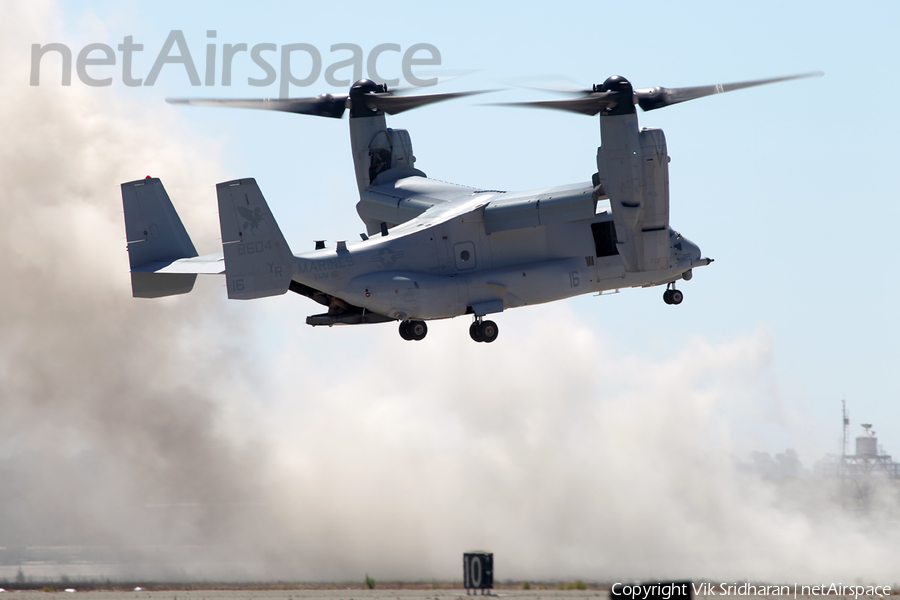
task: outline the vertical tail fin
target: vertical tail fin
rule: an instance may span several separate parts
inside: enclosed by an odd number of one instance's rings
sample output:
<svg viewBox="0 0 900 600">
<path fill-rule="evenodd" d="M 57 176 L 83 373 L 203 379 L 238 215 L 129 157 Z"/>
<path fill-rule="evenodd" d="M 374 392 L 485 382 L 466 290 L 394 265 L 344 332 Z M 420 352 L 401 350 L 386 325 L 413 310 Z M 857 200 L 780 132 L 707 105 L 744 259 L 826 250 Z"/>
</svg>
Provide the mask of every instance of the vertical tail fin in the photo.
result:
<svg viewBox="0 0 900 600">
<path fill-rule="evenodd" d="M 251 178 L 217 184 L 217 190 L 228 297 L 232 299 L 250 299 L 284 294 L 288 290 L 295 267 L 295 260 L 255 180 Z"/>
<path fill-rule="evenodd" d="M 121 184 L 133 295 L 135 297 L 152 298 L 187 293 L 191 291 L 197 274 L 173 273 L 152 273 L 154 264 L 164 265 L 179 259 L 199 256 L 193 244 L 170 200 L 159 178 L 149 178 Z"/>
</svg>

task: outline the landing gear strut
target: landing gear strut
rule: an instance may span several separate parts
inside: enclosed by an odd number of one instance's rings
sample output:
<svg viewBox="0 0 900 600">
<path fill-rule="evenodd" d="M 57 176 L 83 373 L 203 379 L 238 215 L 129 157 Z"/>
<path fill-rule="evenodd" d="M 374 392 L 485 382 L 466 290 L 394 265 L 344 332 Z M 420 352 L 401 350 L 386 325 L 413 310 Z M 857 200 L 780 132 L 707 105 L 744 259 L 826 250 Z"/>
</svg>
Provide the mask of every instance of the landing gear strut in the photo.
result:
<svg viewBox="0 0 900 600">
<path fill-rule="evenodd" d="M 489 320 L 483 321 L 481 317 L 475 317 L 475 320 L 470 327 L 469 332 L 472 339 L 477 342 L 491 343 L 497 338 L 499 331 L 495 322 Z"/>
<path fill-rule="evenodd" d="M 424 321 L 412 320 L 407 321 L 402 321 L 399 326 L 399 334 L 404 340 L 411 341 L 421 341 L 427 334 L 427 326 Z"/>
<path fill-rule="evenodd" d="M 681 304 L 683 300 L 683 293 L 679 290 L 675 289 L 675 282 L 667 284 L 667 288 L 664 293 L 663 298 L 666 304 L 675 305 Z"/>
</svg>

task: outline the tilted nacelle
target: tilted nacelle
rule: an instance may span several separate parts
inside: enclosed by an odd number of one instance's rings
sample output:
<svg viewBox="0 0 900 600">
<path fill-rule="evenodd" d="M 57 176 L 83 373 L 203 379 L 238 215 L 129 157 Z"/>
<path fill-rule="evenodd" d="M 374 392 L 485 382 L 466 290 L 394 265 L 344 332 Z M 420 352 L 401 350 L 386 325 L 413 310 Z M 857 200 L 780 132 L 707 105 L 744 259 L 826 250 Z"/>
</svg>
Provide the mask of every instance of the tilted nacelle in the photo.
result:
<svg viewBox="0 0 900 600">
<path fill-rule="evenodd" d="M 598 181 L 609 198 L 616 227 L 617 246 L 626 270 L 632 272 L 660 270 L 672 267 L 672 255 L 669 242 L 669 204 L 668 157 L 664 132 L 659 129 L 645 129 L 638 131 L 636 114 L 601 117 L 601 128 L 603 143 L 597 152 Z"/>
</svg>

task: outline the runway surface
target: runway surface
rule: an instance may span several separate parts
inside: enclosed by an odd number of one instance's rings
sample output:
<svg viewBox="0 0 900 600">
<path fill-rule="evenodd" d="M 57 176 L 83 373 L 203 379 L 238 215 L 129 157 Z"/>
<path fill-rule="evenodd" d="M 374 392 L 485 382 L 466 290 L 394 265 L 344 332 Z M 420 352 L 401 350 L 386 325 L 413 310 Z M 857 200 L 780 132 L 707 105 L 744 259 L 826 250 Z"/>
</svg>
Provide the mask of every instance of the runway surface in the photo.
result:
<svg viewBox="0 0 900 600">
<path fill-rule="evenodd" d="M 334 600 L 466 600 L 475 600 L 475 596 L 467 596 L 464 590 L 457 589 L 395 590 L 333 590 L 211 590 L 135 592 L 131 591 L 92 591 L 75 593 L 34 591 L 8 591 L 0 596 L 0 600 L 48 600 L 52 597 L 63 596 L 73 596 L 72 600 L 300 600 L 311 599 Z M 495 594 L 488 596 L 477 596 L 486 600 L 490 598 L 513 598 L 517 600 L 576 600 L 601 597 L 605 600 L 609 596 L 608 592 L 599 590 L 497 590 Z"/>
</svg>

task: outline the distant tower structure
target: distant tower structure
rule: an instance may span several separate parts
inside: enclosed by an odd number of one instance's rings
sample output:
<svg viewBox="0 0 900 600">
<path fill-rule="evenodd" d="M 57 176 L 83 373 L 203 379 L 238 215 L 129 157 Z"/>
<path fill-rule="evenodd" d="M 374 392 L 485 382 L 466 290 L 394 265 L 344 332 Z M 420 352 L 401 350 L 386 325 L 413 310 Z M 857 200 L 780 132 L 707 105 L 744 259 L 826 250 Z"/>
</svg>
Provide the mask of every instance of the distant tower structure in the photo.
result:
<svg viewBox="0 0 900 600">
<path fill-rule="evenodd" d="M 846 407 L 846 400 L 842 398 L 843 433 L 842 457 L 845 457 L 847 454 L 848 434 L 849 422 L 849 414 Z"/>
<path fill-rule="evenodd" d="M 900 479 L 900 463 L 893 462 L 891 456 L 879 452 L 878 440 L 872 428 L 872 424 L 864 423 L 861 425 L 865 431 L 862 435 L 856 437 L 855 454 L 851 455 L 843 454 L 841 462 L 841 475 L 845 477 L 855 477 L 882 474 L 895 479 Z M 847 440 L 845 432 L 845 445 Z"/>
<path fill-rule="evenodd" d="M 877 438 L 874 431 L 870 431 L 872 426 L 871 424 L 860 424 L 865 430 L 865 434 L 857 437 L 856 440 L 856 456 L 878 456 L 878 451 Z"/>
<path fill-rule="evenodd" d="M 842 399 L 842 453 L 839 459 L 835 457 L 823 461 L 820 472 L 827 477 L 836 477 L 840 479 L 842 503 L 847 507 L 853 507 L 865 513 L 869 511 L 872 499 L 885 484 L 900 485 L 900 463 L 893 462 L 892 457 L 884 452 L 878 445 L 878 440 L 871 423 L 862 423 L 864 433 L 855 438 L 855 454 L 847 454 L 850 437 L 849 427 L 850 421 L 846 401 Z"/>
</svg>

